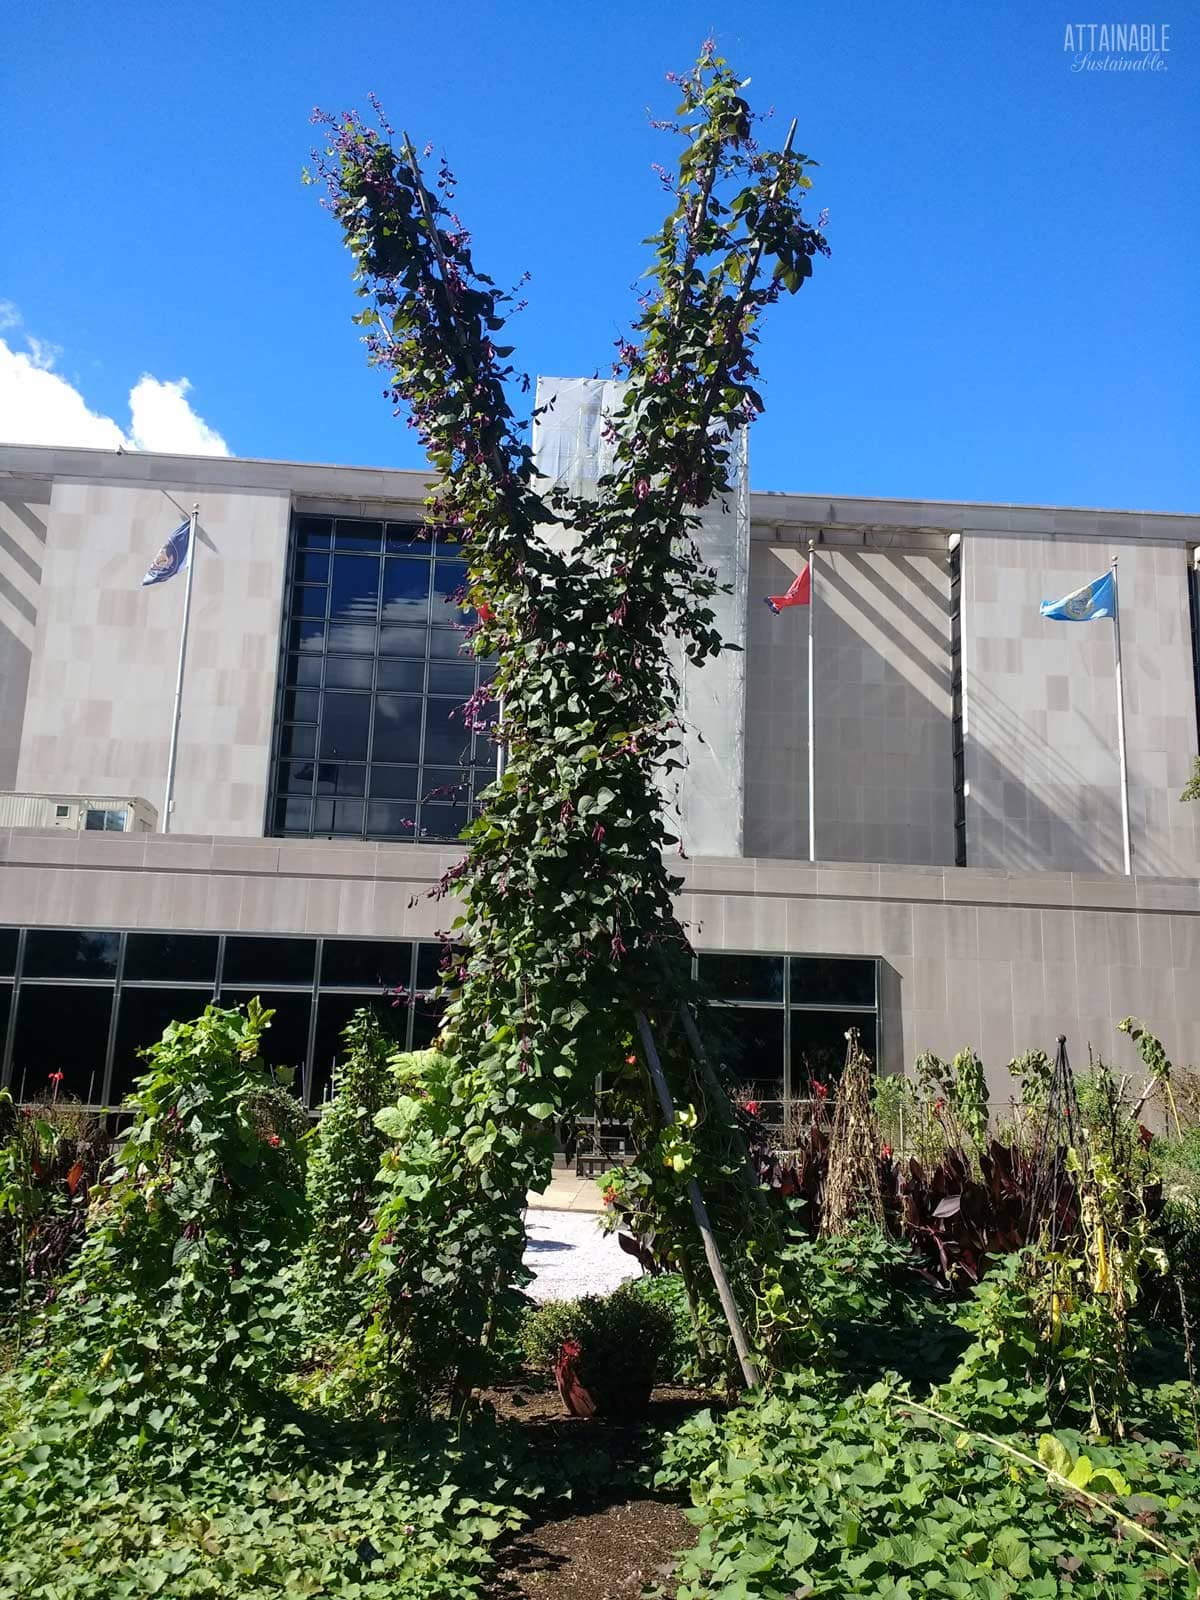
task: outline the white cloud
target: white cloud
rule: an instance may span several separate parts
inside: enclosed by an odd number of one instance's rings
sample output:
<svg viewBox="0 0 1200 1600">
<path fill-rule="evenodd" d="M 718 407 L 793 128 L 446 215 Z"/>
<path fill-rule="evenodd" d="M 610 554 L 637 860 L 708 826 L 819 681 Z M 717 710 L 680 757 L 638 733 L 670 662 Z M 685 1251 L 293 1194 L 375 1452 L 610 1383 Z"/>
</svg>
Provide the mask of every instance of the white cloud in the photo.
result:
<svg viewBox="0 0 1200 1600">
<path fill-rule="evenodd" d="M 224 438 L 195 412 L 187 398 L 191 385 L 186 378 L 166 382 L 144 373 L 129 393 L 130 425 L 127 432 L 115 419 L 92 411 L 79 390 L 53 369 L 62 351 L 25 333 L 23 351 L 0 337 L 0 442 L 6 443 L 142 450 L 195 455 L 225 456 L 231 454 Z M 0 301 L 0 331 L 21 328 L 21 317 L 12 302 Z"/>
<path fill-rule="evenodd" d="M 16 444 L 71 445 L 114 449 L 127 443 L 115 420 L 91 412 L 81 394 L 60 376 L 40 366 L 30 354 L 11 349 L 5 340 L 0 339 L 0 441 Z"/>
<path fill-rule="evenodd" d="M 226 456 L 230 454 L 227 442 L 194 411 L 186 398 L 191 386 L 186 377 L 174 382 L 158 380 L 144 373 L 130 393 L 129 400 L 132 423 L 132 443 L 136 449 L 180 454 Z"/>
</svg>

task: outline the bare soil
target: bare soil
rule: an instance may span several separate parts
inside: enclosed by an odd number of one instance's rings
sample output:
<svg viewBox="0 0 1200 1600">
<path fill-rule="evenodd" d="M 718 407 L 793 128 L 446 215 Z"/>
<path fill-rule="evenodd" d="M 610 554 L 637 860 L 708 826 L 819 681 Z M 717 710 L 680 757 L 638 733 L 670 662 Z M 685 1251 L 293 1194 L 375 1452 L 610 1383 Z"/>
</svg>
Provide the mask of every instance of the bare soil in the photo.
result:
<svg viewBox="0 0 1200 1600">
<path fill-rule="evenodd" d="M 498 1569 L 486 1592 L 488 1600 L 638 1600 L 646 1587 L 666 1597 L 676 1593 L 671 1577 L 676 1555 L 694 1543 L 696 1533 L 679 1503 L 649 1491 L 638 1493 L 615 1487 L 572 1514 L 552 1516 L 527 1527 L 497 1554 Z M 721 1399 L 705 1391 L 669 1386 L 656 1388 L 646 1412 L 635 1419 L 581 1419 L 567 1415 L 555 1388 L 517 1382 L 490 1390 L 483 1397 L 501 1416 L 523 1425 L 536 1449 L 551 1454 L 589 1448 L 607 1454 L 615 1466 L 644 1454 L 648 1435 L 668 1431 L 702 1406 L 720 1406 Z"/>
<path fill-rule="evenodd" d="M 637 1600 L 647 1585 L 660 1585 L 664 1596 L 675 1592 L 671 1577 L 675 1553 L 694 1543 L 695 1533 L 679 1505 L 651 1498 L 632 1499 L 590 1512 L 547 1523 L 526 1531 L 503 1552 L 488 1600 Z"/>
</svg>

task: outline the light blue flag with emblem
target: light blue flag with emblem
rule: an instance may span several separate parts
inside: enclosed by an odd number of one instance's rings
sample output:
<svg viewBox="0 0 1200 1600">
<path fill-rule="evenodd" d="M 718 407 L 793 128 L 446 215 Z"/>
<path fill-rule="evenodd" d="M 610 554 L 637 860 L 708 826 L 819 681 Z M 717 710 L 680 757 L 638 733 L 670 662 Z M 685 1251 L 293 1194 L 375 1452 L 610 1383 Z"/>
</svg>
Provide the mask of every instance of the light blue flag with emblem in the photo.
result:
<svg viewBox="0 0 1200 1600">
<path fill-rule="evenodd" d="M 1116 597 L 1113 573 L 1109 572 L 1056 601 L 1042 601 L 1039 614 L 1048 619 L 1075 622 L 1114 618 L 1116 613 Z"/>
<path fill-rule="evenodd" d="M 186 566 L 189 558 L 190 532 L 190 520 L 186 520 L 167 539 L 154 558 L 142 581 L 142 587 L 164 582 L 173 577 Z"/>
</svg>

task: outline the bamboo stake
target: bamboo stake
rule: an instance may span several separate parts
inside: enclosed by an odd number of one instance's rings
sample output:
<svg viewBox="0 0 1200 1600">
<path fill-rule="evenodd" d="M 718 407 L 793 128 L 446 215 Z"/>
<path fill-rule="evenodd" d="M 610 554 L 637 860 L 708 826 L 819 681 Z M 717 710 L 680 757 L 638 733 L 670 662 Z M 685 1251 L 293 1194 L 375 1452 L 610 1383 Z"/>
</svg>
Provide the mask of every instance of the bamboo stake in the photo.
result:
<svg viewBox="0 0 1200 1600">
<path fill-rule="evenodd" d="M 696 1178 L 688 1179 L 687 1191 L 710 1270 L 731 1335 L 746 1386 L 752 1389 L 759 1385 L 759 1376 L 751 1355 L 750 1348 L 714 1236 L 706 1205 Z M 675 1107 L 649 1023 L 644 1013 L 637 1011 L 636 1021 L 653 1084 L 666 1122 L 675 1123 Z"/>
<path fill-rule="evenodd" d="M 1172 1548 L 1142 1525 L 1118 1510 L 1108 1501 L 1071 1481 L 1065 1476 L 1038 1459 L 996 1437 L 968 1427 L 953 1418 L 926 1405 L 910 1400 L 901 1402 L 901 1409 L 922 1412 L 958 1429 L 962 1434 L 978 1439 L 1040 1472 L 1052 1483 L 1070 1495 L 1076 1495 L 1086 1500 L 1129 1530 L 1150 1543 L 1185 1570 L 1191 1570 L 1191 1564 Z"/>
</svg>

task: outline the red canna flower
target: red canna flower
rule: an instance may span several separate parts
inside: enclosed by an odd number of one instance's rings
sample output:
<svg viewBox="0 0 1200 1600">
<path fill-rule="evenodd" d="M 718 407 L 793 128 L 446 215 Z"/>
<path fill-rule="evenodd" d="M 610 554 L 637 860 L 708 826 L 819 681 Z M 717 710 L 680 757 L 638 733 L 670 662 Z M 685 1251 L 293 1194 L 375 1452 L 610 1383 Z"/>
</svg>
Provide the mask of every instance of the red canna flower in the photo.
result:
<svg viewBox="0 0 1200 1600">
<path fill-rule="evenodd" d="M 267 1141 L 269 1145 L 275 1148 L 279 1147 L 281 1142 L 280 1137 L 276 1134 L 273 1133 L 267 1136 Z"/>
<path fill-rule="evenodd" d="M 759 1111 L 759 1105 L 757 1101 L 753 1100 L 749 1100 L 744 1103 L 744 1108 L 747 1113 L 752 1116 L 757 1116 Z"/>
<path fill-rule="evenodd" d="M 48 1074 L 49 1081 L 55 1084 L 59 1084 L 63 1081 L 64 1075 L 62 1070 L 54 1071 Z"/>
</svg>

